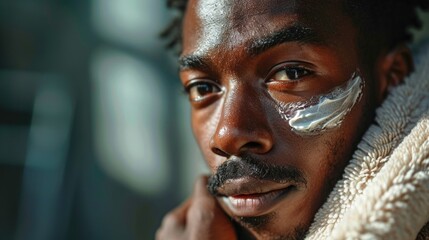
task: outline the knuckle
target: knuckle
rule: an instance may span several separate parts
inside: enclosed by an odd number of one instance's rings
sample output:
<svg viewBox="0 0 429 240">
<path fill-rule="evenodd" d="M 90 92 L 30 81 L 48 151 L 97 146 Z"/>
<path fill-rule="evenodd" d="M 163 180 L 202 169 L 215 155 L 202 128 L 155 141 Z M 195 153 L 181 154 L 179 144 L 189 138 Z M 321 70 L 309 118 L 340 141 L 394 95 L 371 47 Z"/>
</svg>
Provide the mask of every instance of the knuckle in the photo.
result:
<svg viewBox="0 0 429 240">
<path fill-rule="evenodd" d="M 164 218 L 162 222 L 161 227 L 156 231 L 155 235 L 155 239 L 158 240 L 182 239 L 183 231 L 184 229 L 177 214 L 172 213 L 168 213 Z"/>
<path fill-rule="evenodd" d="M 162 227 L 171 227 L 179 225 L 179 216 L 178 218 L 177 214 L 172 213 L 168 213 L 164 218 L 162 222 Z"/>
<path fill-rule="evenodd" d="M 163 236 L 163 230 L 162 232 L 161 228 L 157 230 L 155 234 L 155 238 L 156 240 L 160 240 L 164 239 Z"/>
<path fill-rule="evenodd" d="M 155 239 L 158 240 L 167 240 L 178 239 L 178 234 L 176 234 L 173 232 L 169 232 L 164 229 L 160 229 L 156 232 L 155 237 Z"/>
</svg>

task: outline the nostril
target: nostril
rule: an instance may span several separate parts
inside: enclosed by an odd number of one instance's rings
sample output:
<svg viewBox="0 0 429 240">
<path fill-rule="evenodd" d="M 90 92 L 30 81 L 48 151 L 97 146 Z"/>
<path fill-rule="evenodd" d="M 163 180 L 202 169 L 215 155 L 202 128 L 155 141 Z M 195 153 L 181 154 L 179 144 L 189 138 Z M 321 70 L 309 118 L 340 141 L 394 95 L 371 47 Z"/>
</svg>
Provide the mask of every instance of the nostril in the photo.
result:
<svg viewBox="0 0 429 240">
<path fill-rule="evenodd" d="M 212 152 L 220 156 L 224 157 L 228 157 L 231 155 L 227 153 L 218 148 L 212 148 Z"/>
<path fill-rule="evenodd" d="M 239 151 L 235 153 L 231 153 L 231 154 L 225 151 L 220 149 L 221 148 L 214 147 L 211 149 L 213 153 L 214 153 L 217 155 L 228 158 L 229 157 L 234 154 L 239 154 L 246 151 L 259 152 L 263 152 L 263 145 L 257 142 L 249 142 L 244 145 L 240 147 Z"/>
<path fill-rule="evenodd" d="M 242 149 L 257 149 L 262 148 L 262 144 L 255 142 L 250 142 L 246 143 L 243 147 L 242 145 Z"/>
</svg>

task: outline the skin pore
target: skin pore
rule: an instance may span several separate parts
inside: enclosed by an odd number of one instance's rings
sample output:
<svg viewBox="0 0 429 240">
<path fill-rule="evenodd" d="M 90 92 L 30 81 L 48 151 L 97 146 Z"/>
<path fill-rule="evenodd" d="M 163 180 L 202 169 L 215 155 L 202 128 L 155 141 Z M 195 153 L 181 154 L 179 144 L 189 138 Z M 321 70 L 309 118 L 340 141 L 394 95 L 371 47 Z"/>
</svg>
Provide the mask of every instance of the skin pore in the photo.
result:
<svg viewBox="0 0 429 240">
<path fill-rule="evenodd" d="M 279 0 L 190 0 L 184 17 L 183 28 L 183 50 L 180 60 L 180 75 L 182 83 L 189 94 L 192 110 L 192 126 L 196 140 L 213 175 L 209 180 L 209 188 L 226 214 L 236 222 L 237 232 L 259 239 L 294 239 L 301 238 L 310 225 L 315 214 L 324 202 L 341 174 L 362 135 L 369 125 L 378 100 L 384 95 L 387 88 L 390 66 L 399 64 L 402 73 L 394 78 L 401 79 L 407 72 L 404 61 L 395 55 L 379 58 L 373 63 L 362 61 L 358 40 L 358 33 L 350 18 L 343 10 L 341 1 Z M 360 100 L 348 112 L 339 126 L 308 137 L 297 134 L 279 113 L 275 103 L 290 103 L 307 101 L 313 97 L 326 94 L 349 81 L 356 69 L 360 69 L 360 74 L 365 83 Z"/>
</svg>

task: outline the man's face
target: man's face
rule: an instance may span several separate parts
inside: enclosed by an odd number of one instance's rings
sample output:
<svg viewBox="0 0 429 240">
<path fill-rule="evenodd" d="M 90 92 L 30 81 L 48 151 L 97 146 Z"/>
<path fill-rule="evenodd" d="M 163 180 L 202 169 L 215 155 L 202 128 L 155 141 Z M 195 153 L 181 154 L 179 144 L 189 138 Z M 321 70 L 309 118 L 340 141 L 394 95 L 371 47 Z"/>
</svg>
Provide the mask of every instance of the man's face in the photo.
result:
<svg viewBox="0 0 429 240">
<path fill-rule="evenodd" d="M 339 1 L 279 0 L 190 0 L 185 14 L 180 76 L 183 84 L 189 93 L 192 107 L 192 126 L 197 141 L 210 168 L 215 175 L 209 184 L 224 210 L 247 231 L 259 238 L 284 238 L 294 236 L 306 230 L 341 174 L 362 134 L 369 124 L 373 110 L 372 75 L 359 61 L 357 31 L 351 20 L 343 11 L 343 5 Z M 354 73 L 358 73 L 365 81 L 360 98 L 356 100 L 336 127 L 305 133 L 293 129 L 280 108 L 285 105 L 304 102 L 310 105 L 317 105 L 317 99 L 348 83 Z"/>
</svg>

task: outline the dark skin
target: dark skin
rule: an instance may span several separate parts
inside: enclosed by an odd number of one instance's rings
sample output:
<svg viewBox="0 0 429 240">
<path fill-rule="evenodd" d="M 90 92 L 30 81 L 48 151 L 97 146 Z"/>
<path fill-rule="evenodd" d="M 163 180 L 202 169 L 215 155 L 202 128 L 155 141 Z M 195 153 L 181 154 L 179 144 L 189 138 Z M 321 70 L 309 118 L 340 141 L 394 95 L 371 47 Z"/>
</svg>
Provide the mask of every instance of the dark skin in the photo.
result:
<svg viewBox="0 0 429 240">
<path fill-rule="evenodd" d="M 192 125 L 195 137 L 210 169 L 214 174 L 220 165 L 236 157 L 249 156 L 273 166 L 291 167 L 299 171 L 305 181 L 299 183 L 291 181 L 276 183 L 261 180 L 254 177 L 244 177 L 231 181 L 222 188 L 219 196 L 210 196 L 205 187 L 207 181 L 205 176 L 198 180 L 193 194 L 186 202 L 166 216 L 157 234 L 157 239 L 230 239 L 250 237 L 258 239 L 278 239 L 297 238 L 308 229 L 317 211 L 321 207 L 335 183 L 340 177 L 357 144 L 373 119 L 374 110 L 387 93 L 389 86 L 399 84 L 410 71 L 412 65 L 410 54 L 406 47 L 398 46 L 392 49 L 377 48 L 378 57 L 370 62 L 363 58 L 364 50 L 359 48 L 360 36 L 350 17 L 343 11 L 341 1 L 291 1 L 257 0 L 234 1 L 191 0 L 188 4 L 184 20 L 183 41 L 180 76 L 183 84 L 189 93 L 192 110 Z M 321 95 L 346 82 L 358 68 L 365 81 L 362 97 L 349 112 L 339 127 L 310 136 L 303 136 L 293 131 L 275 108 L 275 104 L 308 100 L 313 96 Z M 274 201 L 269 201 L 261 207 L 235 208 L 224 202 L 222 196 L 238 196 L 245 199 L 278 191 L 286 192 Z"/>
</svg>

